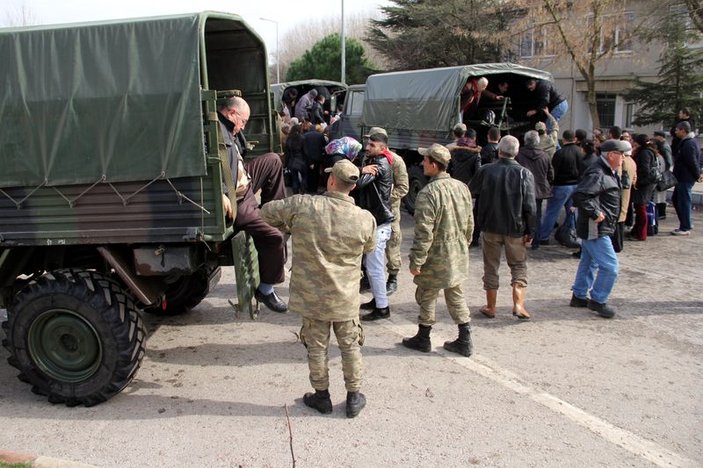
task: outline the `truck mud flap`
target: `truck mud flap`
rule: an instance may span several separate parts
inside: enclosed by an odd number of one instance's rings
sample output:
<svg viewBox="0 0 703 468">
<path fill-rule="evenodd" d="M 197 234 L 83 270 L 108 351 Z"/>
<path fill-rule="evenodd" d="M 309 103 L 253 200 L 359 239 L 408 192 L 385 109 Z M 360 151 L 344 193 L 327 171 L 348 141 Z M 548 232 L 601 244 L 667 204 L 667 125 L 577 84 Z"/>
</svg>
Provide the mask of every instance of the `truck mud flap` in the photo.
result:
<svg viewBox="0 0 703 468">
<path fill-rule="evenodd" d="M 244 312 L 249 314 L 252 319 L 257 319 L 259 312 L 259 306 L 257 301 L 255 301 L 255 292 L 260 281 L 259 276 L 258 255 L 252 238 L 243 231 L 241 231 L 232 238 L 232 248 L 238 304 L 229 303 L 234 307 L 237 316 Z"/>
</svg>

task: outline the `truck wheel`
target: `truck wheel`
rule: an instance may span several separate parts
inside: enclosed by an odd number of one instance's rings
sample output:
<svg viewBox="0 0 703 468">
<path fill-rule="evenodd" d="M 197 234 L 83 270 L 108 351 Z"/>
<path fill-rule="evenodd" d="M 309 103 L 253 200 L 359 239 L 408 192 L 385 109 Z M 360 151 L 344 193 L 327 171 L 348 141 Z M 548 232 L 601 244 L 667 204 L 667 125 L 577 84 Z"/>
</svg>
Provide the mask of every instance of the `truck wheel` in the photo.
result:
<svg viewBox="0 0 703 468">
<path fill-rule="evenodd" d="M 165 292 L 165 307 L 160 306 L 147 308 L 146 311 L 153 314 L 170 316 L 183 314 L 199 304 L 208 294 L 210 290 L 209 276 L 206 269 L 203 268 L 190 275 L 187 275 L 180 278 L 175 282 L 169 285 Z"/>
<path fill-rule="evenodd" d="M 140 365 L 145 351 L 145 333 L 140 314 L 130 296 L 124 292 L 119 284 L 101 274 L 91 271 L 61 270 L 45 274 L 21 290 L 7 311 L 8 319 L 3 325 L 7 337 L 2 343 L 10 352 L 9 363 L 21 371 L 19 379 L 32 385 L 32 392 L 47 396 L 50 403 L 64 403 L 68 406 L 84 405 L 91 406 L 107 400 L 122 390 L 131 381 Z"/>
<path fill-rule="evenodd" d="M 414 166 L 409 169 L 409 189 L 403 200 L 405 207 L 409 214 L 414 215 L 416 198 L 419 192 L 427 183 L 427 178 L 424 174 L 420 166 Z"/>
</svg>

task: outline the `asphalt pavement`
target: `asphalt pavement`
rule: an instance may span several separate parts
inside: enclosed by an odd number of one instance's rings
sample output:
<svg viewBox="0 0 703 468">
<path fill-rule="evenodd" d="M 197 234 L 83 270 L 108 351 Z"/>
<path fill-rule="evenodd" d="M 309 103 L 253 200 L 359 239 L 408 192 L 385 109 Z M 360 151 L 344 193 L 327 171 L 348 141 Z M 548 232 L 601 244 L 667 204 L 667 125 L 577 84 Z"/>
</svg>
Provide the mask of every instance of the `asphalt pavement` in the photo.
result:
<svg viewBox="0 0 703 468">
<path fill-rule="evenodd" d="M 442 344 L 457 333 L 440 299 L 433 335 L 433 352 L 424 355 L 398 346 L 401 338 L 415 333 L 417 310 L 410 274 L 402 270 L 399 290 L 391 297 L 392 319 L 365 325 L 366 343 L 364 347 L 366 408 L 355 420 L 344 417 L 344 390 L 338 349 L 331 347 L 330 356 L 333 415 L 321 415 L 303 405 L 301 395 L 310 390 L 304 348 L 297 340 L 300 317 L 263 311 L 259 321 L 235 317 L 227 301 L 235 296 L 233 273 L 227 270 L 215 291 L 189 314 L 171 318 L 148 316 L 148 351 L 134 382 L 108 402 L 89 408 L 69 408 L 48 403 L 16 378 L 16 370 L 4 362 L 8 352 L 0 349 L 0 449 L 76 461 L 101 467 L 228 466 L 274 467 L 471 466 L 703 466 L 703 327 L 703 299 L 699 253 L 703 248 L 703 214 L 694 212 L 695 229 L 688 238 L 668 235 L 677 226 L 671 206 L 668 219 L 662 222 L 661 234 L 642 242 L 627 242 L 620 257 L 621 273 L 610 301 L 619 313 L 610 321 L 568 305 L 577 262 L 567 248 L 551 245 L 529 254 L 527 306 L 534 319 L 525 323 L 512 317 L 507 266 L 502 265 L 497 318 L 487 320 L 477 310 L 483 303 L 481 250 L 472 249 L 469 276 L 465 288 L 471 312 L 475 354 L 469 359 L 443 351 Z M 403 257 L 405 262 L 412 238 L 412 217 L 403 213 Z M 287 298 L 287 282 L 278 290 Z"/>
</svg>

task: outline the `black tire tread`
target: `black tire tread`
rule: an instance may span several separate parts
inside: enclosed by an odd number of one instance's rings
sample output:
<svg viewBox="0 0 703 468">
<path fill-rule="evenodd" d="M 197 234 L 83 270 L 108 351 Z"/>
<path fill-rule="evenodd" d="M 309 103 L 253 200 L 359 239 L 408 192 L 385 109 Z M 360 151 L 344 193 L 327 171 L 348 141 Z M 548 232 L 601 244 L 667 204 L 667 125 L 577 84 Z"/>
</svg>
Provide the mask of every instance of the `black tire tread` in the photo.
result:
<svg viewBox="0 0 703 468">
<path fill-rule="evenodd" d="M 31 383 L 33 393 L 47 396 L 50 403 L 63 403 L 69 406 L 83 405 L 91 406 L 107 400 L 118 393 L 129 384 L 138 369 L 145 354 L 146 333 L 140 314 L 132 297 L 124 292 L 120 284 L 101 273 L 85 270 L 59 270 L 46 273 L 30 283 L 18 293 L 8 310 L 8 320 L 2 325 L 7 337 L 2 344 L 10 353 L 9 363 L 20 370 L 19 379 Z M 108 381 L 100 383 L 100 388 L 88 394 L 77 395 L 71 384 L 51 385 L 56 382 L 37 369 L 28 357 L 20 358 L 19 354 L 27 351 L 15 347 L 13 332 L 23 308 L 30 306 L 34 299 L 53 293 L 75 295 L 101 313 L 112 333 L 116 343 L 117 361 L 116 366 Z M 65 387 L 71 388 L 61 393 L 58 389 Z"/>
</svg>

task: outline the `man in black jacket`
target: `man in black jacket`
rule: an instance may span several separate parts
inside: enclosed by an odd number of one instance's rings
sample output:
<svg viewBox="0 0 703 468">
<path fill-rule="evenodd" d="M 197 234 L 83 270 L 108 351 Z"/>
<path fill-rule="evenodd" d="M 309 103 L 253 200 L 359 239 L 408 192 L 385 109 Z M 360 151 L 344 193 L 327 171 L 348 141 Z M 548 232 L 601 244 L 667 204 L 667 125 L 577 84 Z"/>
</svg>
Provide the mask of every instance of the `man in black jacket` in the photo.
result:
<svg viewBox="0 0 703 468">
<path fill-rule="evenodd" d="M 675 135 L 679 139 L 674 156 L 674 166 L 673 173 L 677 180 L 672 199 L 673 204 L 680 223 L 679 227 L 671 232 L 672 235 L 685 236 L 690 235 L 691 225 L 691 209 L 692 205 L 691 194 L 693 185 L 699 180 L 701 173 L 701 167 L 700 163 L 701 151 L 690 125 L 686 120 L 676 124 Z"/>
<path fill-rule="evenodd" d="M 602 317 L 611 319 L 615 314 L 615 310 L 606 304 L 618 275 L 618 259 L 613 247 L 610 235 L 615 231 L 620 211 L 621 197 L 621 184 L 616 172 L 622 163 L 624 152 L 629 149 L 624 141 L 611 139 L 601 143 L 601 157 L 589 167 L 584 174 L 573 195 L 573 200 L 579 211 L 576 224 L 577 234 L 582 240 L 580 261 L 572 289 L 573 293 L 570 304 L 573 307 L 588 307 Z"/>
<path fill-rule="evenodd" d="M 548 200 L 542 221 L 536 237 L 534 249 L 540 244 L 547 245 L 550 237 L 562 206 L 568 211 L 571 206 L 571 196 L 579 180 L 580 168 L 583 151 L 576 143 L 574 133 L 567 129 L 563 134 L 564 146 L 556 152 L 552 160 L 552 164 L 554 172 L 554 180 L 552 186 L 552 196 Z"/>
<path fill-rule="evenodd" d="M 376 221 L 376 247 L 373 252 L 364 256 L 364 263 L 373 296 L 372 300 L 361 305 L 362 309 L 372 311 L 360 318 L 367 321 L 389 318 L 390 312 L 386 286 L 385 269 L 385 258 L 386 243 L 390 239 L 392 231 L 391 223 L 394 219 L 391 203 L 391 193 L 393 185 L 392 163 L 394 155 L 387 148 L 388 138 L 386 131 L 370 134 L 366 145 L 367 159 L 357 183 L 359 206 L 371 212 Z"/>
<path fill-rule="evenodd" d="M 498 270 L 500 265 L 501 251 L 505 249 L 505 257 L 511 271 L 511 279 L 513 303 L 513 315 L 521 319 L 529 319 L 530 316 L 524 305 L 527 282 L 527 253 L 526 248 L 532 240 L 536 225 L 535 181 L 531 172 L 517 163 L 514 159 L 519 150 L 519 142 L 514 136 L 504 136 L 499 143 L 499 160 L 492 164 L 481 166 L 469 185 L 472 195 L 477 198 L 477 217 L 483 231 L 481 235 L 483 251 L 484 271 L 483 281 L 487 299 L 487 304 L 479 310 L 489 318 L 495 317 L 497 293 L 499 282 Z"/>
<path fill-rule="evenodd" d="M 543 115 L 542 109 L 547 108 L 549 112 L 554 118 L 558 122 L 561 118 L 568 110 L 568 101 L 560 94 L 551 81 L 538 79 L 530 79 L 525 83 L 533 103 L 530 110 L 525 113 L 527 117 L 537 118 L 541 121 L 546 120 L 546 115 Z M 551 122 L 547 120 L 547 133 L 551 132 L 552 128 Z"/>
</svg>

